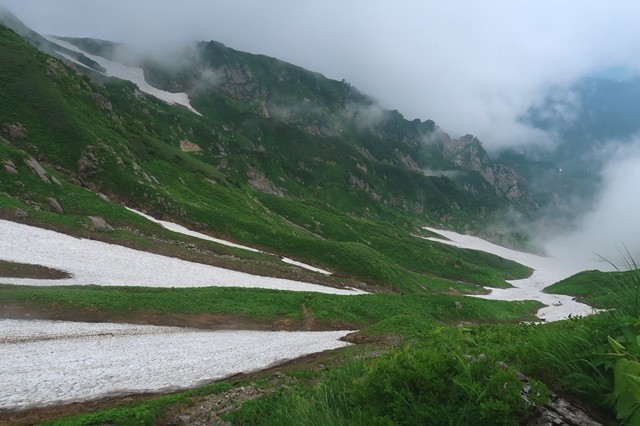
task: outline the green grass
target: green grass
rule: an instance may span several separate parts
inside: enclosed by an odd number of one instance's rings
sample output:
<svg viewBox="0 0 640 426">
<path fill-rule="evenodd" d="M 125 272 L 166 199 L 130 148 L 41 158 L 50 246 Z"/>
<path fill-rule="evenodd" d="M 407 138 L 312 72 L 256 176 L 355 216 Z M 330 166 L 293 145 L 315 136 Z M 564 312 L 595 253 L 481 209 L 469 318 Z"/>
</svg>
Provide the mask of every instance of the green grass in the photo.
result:
<svg viewBox="0 0 640 426">
<path fill-rule="evenodd" d="M 611 412 L 605 401 L 611 389 L 610 363 L 604 354 L 608 335 L 635 351 L 639 294 L 636 280 L 629 286 L 629 275 L 584 274 L 552 287 L 620 311 L 626 301 L 633 321 L 611 314 L 547 325 L 501 325 L 532 319 L 537 302 L 496 302 L 457 295 L 480 290 L 477 286 L 505 287 L 505 280 L 527 277 L 531 269 L 492 255 L 449 247 L 413 237 L 424 223 L 444 227 L 468 225 L 477 230 L 495 212 L 508 206 L 475 172 L 460 181 L 428 176 L 403 165 L 402 157 L 409 156 L 425 168 L 451 168 L 439 142 L 426 149 L 421 141 L 436 131 L 434 122 L 406 121 L 398 112 L 386 111 L 382 121 L 366 128 L 343 114 L 351 103 L 367 106 L 372 102 L 344 82 L 334 82 L 274 59 L 237 52 L 215 43 L 200 44 L 203 62 L 220 69 L 226 64 L 249 67 L 256 80 L 255 94 L 232 96 L 221 86 L 194 95 L 194 104 L 204 118 L 149 97 L 141 100 L 132 84 L 107 77 L 99 86 L 59 62 L 53 75 L 49 57 L 35 50 L 9 30 L 0 27 L 0 133 L 9 143 L 0 142 L 0 159 L 14 161 L 20 174 L 0 173 L 0 215 L 5 218 L 18 208 L 26 211 L 32 224 L 266 275 L 291 274 L 274 257 L 242 251 L 173 234 L 123 209 L 122 202 L 189 227 L 335 270 L 334 283 L 362 281 L 393 293 L 344 297 L 313 293 L 231 288 L 157 289 L 133 287 L 24 287 L 0 285 L 2 306 L 18 307 L 39 316 L 94 317 L 119 321 L 174 317 L 188 324 L 191 317 L 216 315 L 268 325 L 286 324 L 292 328 L 364 328 L 356 338 L 374 342 L 372 348 L 389 353 L 361 361 L 347 359 L 366 352 L 370 346 L 343 349 L 331 369 L 298 371 L 297 377 L 310 380 L 244 406 L 232 419 L 244 424 L 385 424 L 404 423 L 513 424 L 524 421 L 530 413 L 520 399 L 515 369 L 543 381 L 550 389 L 583 401 L 599 412 Z M 239 384 L 223 382 L 214 386 L 76 418 L 59 424 L 152 424 L 170 409 L 192 403 L 194 396 L 226 390 Z M 188 89 L 193 74 L 165 72 L 156 63 L 149 68 L 150 80 L 159 85 L 179 84 Z M 284 191 L 284 197 L 257 192 L 249 186 L 248 169 L 255 169 Z M 287 119 L 264 118 L 261 103 L 285 107 L 311 100 Z M 26 157 L 34 157 L 63 185 L 45 184 L 23 165 Z M 98 235 L 87 229 L 89 215 L 102 216 L 118 230 Z M 27 128 L 27 137 L 12 140 L 5 127 L 16 122 Z M 179 140 L 188 139 L 203 148 L 201 153 L 182 153 Z M 112 111 L 101 110 L 93 99 L 98 95 L 110 100 Z M 57 198 L 65 211 L 62 215 L 49 208 L 47 197 Z M 82 168 L 79 159 L 89 159 L 93 166 Z M 115 202 L 105 202 L 97 193 L 105 193 Z M 324 135 L 312 130 L 319 126 L 326 130 Z"/>
<path fill-rule="evenodd" d="M 577 297 L 596 308 L 615 308 L 623 306 L 633 315 L 640 314 L 640 280 L 640 270 L 635 269 L 628 271 L 616 271 L 612 272 L 590 271 L 581 272 L 552 285 L 546 288 L 545 292 L 556 294 L 565 294 Z"/>
<path fill-rule="evenodd" d="M 217 394 L 228 390 L 232 388 L 233 384 L 226 382 L 220 382 L 208 386 L 171 395 L 156 398 L 140 403 L 130 404 L 127 406 L 103 410 L 96 413 L 84 414 L 65 419 L 56 420 L 44 422 L 39 424 L 53 426 L 81 426 L 110 424 L 121 425 L 153 425 L 157 419 L 163 416 L 168 409 L 172 408 L 189 406 L 193 403 L 190 398 L 202 395 L 208 395 Z M 236 386 L 242 383 L 235 383 Z"/>
<path fill-rule="evenodd" d="M 332 369 L 312 382 L 259 400 L 247 402 L 234 416 L 235 424 L 471 424 L 485 425 L 504 424 L 524 424 L 533 411 L 520 398 L 521 382 L 515 372 L 527 374 L 534 389 L 531 396 L 543 402 L 549 389 L 582 401 L 605 418 L 611 415 L 610 406 L 605 402 L 611 389 L 611 375 L 599 362 L 607 334 L 615 331 L 616 323 L 606 316 L 547 325 L 496 325 L 476 327 L 450 327 L 418 317 L 405 316 L 389 319 L 373 326 L 363 333 L 389 333 L 407 338 L 404 344 L 379 357 L 351 362 Z"/>
<path fill-rule="evenodd" d="M 417 315 L 427 318 L 446 321 L 507 322 L 533 319 L 533 314 L 540 304 L 536 302 L 502 302 L 458 296 L 436 295 L 393 295 L 379 294 L 352 296 L 340 296 L 317 293 L 235 288 L 217 288 L 165 289 L 137 287 L 100 287 L 92 286 L 70 287 L 42 287 L 38 288 L 7 285 L 0 285 L 0 299 L 6 304 L 18 305 L 46 312 L 65 312 L 70 315 L 83 313 L 89 310 L 107 316 L 122 317 L 134 319 L 142 313 L 150 315 L 177 314 L 197 315 L 202 314 L 223 314 L 268 322 L 284 317 L 301 326 L 305 320 L 302 305 L 312 312 L 318 325 L 323 328 L 354 327 L 365 326 L 396 315 Z M 455 301 L 462 303 L 462 309 L 456 309 Z"/>
</svg>

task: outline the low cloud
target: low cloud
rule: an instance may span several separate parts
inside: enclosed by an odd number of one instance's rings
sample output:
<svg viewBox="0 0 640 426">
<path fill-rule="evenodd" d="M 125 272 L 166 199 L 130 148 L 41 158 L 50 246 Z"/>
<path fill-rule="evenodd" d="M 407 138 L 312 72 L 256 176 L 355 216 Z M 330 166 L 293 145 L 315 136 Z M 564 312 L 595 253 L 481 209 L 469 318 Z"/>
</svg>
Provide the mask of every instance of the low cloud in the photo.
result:
<svg viewBox="0 0 640 426">
<path fill-rule="evenodd" d="M 518 119 L 551 88 L 567 87 L 580 78 L 613 69 L 634 73 L 640 71 L 640 28 L 636 21 L 640 13 L 640 2 L 621 0 L 615 6 L 596 0 L 505 2 L 501 0 L 391 3 L 375 0 L 357 0 L 346 2 L 335 0 L 301 2 L 293 0 L 282 0 L 276 3 L 253 0 L 235 0 L 178 2 L 167 0 L 141 0 L 133 2 L 120 0 L 29 0 L 0 0 L 29 25 L 42 32 L 61 35 L 95 37 L 130 43 L 138 47 L 166 52 L 178 45 L 197 40 L 217 40 L 237 49 L 274 56 L 339 80 L 345 79 L 378 100 L 385 109 L 397 109 L 409 119 L 431 119 L 454 137 L 470 133 L 478 136 L 489 150 L 552 142 L 543 132 L 533 130 Z"/>
<path fill-rule="evenodd" d="M 351 120 L 361 129 L 368 129 L 378 125 L 384 120 L 385 114 L 386 111 L 376 102 L 372 102 L 366 105 L 359 103 L 349 103 L 344 109 L 343 114 L 346 119 Z"/>
<path fill-rule="evenodd" d="M 597 201 L 592 209 L 588 211 L 577 225 L 575 230 L 567 234 L 557 236 L 546 243 L 548 253 L 561 257 L 571 257 L 580 258 L 600 256 L 621 266 L 623 260 L 620 251 L 628 250 L 636 261 L 640 260 L 640 137 L 634 143 L 622 147 L 612 153 L 602 172 L 603 184 Z"/>
<path fill-rule="evenodd" d="M 192 92 L 199 92 L 206 91 L 218 85 L 224 79 L 222 73 L 216 71 L 210 68 L 206 68 L 201 71 L 199 78 L 193 83 Z"/>
<path fill-rule="evenodd" d="M 453 179 L 457 178 L 462 177 L 468 174 L 467 172 L 459 170 L 442 170 L 426 169 L 422 169 L 422 173 L 426 176 L 447 177 Z"/>
</svg>

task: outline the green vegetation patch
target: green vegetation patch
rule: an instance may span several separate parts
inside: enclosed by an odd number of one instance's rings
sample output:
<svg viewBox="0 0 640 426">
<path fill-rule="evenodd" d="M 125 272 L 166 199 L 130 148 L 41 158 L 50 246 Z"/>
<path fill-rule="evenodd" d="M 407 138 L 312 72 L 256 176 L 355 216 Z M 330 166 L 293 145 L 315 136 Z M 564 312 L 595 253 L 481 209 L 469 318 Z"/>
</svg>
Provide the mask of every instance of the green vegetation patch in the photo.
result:
<svg viewBox="0 0 640 426">
<path fill-rule="evenodd" d="M 0 298 L 7 304 L 14 304 L 42 312 L 44 316 L 63 311 L 72 317 L 76 313 L 81 317 L 89 312 L 99 313 L 106 318 L 135 318 L 142 313 L 162 319 L 162 315 L 178 314 L 195 315 L 205 314 L 220 315 L 232 315 L 269 322 L 284 318 L 301 325 L 312 317 L 317 328 L 361 327 L 397 315 L 408 314 L 436 320 L 451 321 L 491 322 L 533 320 L 535 311 L 541 306 L 537 301 L 511 302 L 493 301 L 461 296 L 437 295 L 398 295 L 376 294 L 352 296 L 341 296 L 318 293 L 255 289 L 214 287 L 181 289 L 169 289 L 138 287 L 101 287 L 93 286 L 59 287 L 31 287 L 7 285 L 0 285 Z"/>
<path fill-rule="evenodd" d="M 596 308 L 609 308 L 624 307 L 633 314 L 640 313 L 640 270 L 636 269 L 628 271 L 616 271 L 612 272 L 590 271 L 581 272 L 548 287 L 543 291 L 554 294 L 564 294 L 578 297 Z"/>
</svg>

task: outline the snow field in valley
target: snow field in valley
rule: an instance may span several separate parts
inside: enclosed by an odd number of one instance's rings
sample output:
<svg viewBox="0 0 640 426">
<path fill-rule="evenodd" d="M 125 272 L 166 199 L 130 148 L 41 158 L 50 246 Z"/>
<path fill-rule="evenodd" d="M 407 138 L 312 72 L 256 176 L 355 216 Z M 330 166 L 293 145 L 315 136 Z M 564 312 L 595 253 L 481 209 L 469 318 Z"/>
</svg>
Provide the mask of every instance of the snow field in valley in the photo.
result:
<svg viewBox="0 0 640 426">
<path fill-rule="evenodd" d="M 214 286 L 258 288 L 299 291 L 306 291 L 345 295 L 364 294 L 362 291 L 340 289 L 314 284 L 279 278 L 265 277 L 187 261 L 171 257 L 163 256 L 93 240 L 77 238 L 60 233 L 0 219 L 0 260 L 40 265 L 65 271 L 71 274 L 72 278 L 51 280 L 45 279 L 0 278 L 0 283 L 8 284 L 42 286 L 68 285 L 136 286 L 159 287 L 199 287 Z"/>
<path fill-rule="evenodd" d="M 0 411 L 89 400 L 110 396 L 149 392 L 163 392 L 200 385 L 235 374 L 263 369 L 276 363 L 313 353 L 343 347 L 350 344 L 339 340 L 351 331 L 310 332 L 214 331 L 140 325 L 29 320 L 0 320 Z"/>
<path fill-rule="evenodd" d="M 604 261 L 593 259 L 578 263 L 568 260 L 545 257 L 513 250 L 499 246 L 474 236 L 464 235 L 451 231 L 445 231 L 427 227 L 423 228 L 448 239 L 429 237 L 425 239 L 462 248 L 482 251 L 515 261 L 535 270 L 529 278 L 508 281 L 514 287 L 505 289 L 488 289 L 491 293 L 484 295 L 473 295 L 475 297 L 493 300 L 519 301 L 524 300 L 536 300 L 546 305 L 536 313 L 539 318 L 546 321 L 556 321 L 568 318 L 570 316 L 581 316 L 592 315 L 595 311 L 592 307 L 574 300 L 572 296 L 549 294 L 541 292 L 544 288 L 581 271 L 594 269 L 607 270 L 611 268 Z"/>
<path fill-rule="evenodd" d="M 283 361 L 316 352 L 342 347 L 348 344 L 338 340 L 350 331 L 322 332 L 207 331 L 183 328 L 114 324 L 98 324 L 28 320 L 0 320 L 0 410 L 16 410 L 43 405 L 51 405 L 100 398 L 105 396 L 147 392 L 158 392 L 191 387 L 242 372 L 258 370 Z M 7 221 L 0 219 L 0 260 L 41 265 L 72 273 L 72 278 L 55 280 L 0 278 L 0 283 L 30 285 L 138 285 L 158 287 L 230 286 L 310 291 L 349 295 L 362 293 L 289 280 L 257 276 L 135 250 L 102 242 L 77 238 L 56 232 Z"/>
<path fill-rule="evenodd" d="M 181 225 L 171 222 L 160 220 L 136 210 L 125 206 L 126 209 L 143 217 L 155 223 L 159 224 L 165 228 L 174 232 L 193 237 L 218 243 L 219 244 L 231 247 L 247 250 L 253 252 L 270 254 L 257 249 L 220 239 L 195 231 L 193 231 Z M 326 275 L 332 275 L 332 273 L 328 271 L 297 261 L 282 256 L 281 260 L 286 263 L 290 264 Z"/>
</svg>

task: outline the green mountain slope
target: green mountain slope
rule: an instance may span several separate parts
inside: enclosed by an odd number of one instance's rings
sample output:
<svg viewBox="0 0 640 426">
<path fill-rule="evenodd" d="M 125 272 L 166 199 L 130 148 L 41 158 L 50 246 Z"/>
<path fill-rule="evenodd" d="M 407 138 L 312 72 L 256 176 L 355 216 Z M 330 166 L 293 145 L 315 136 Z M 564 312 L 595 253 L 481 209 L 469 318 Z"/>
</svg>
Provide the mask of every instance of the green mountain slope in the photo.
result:
<svg viewBox="0 0 640 426">
<path fill-rule="evenodd" d="M 134 85 L 114 78 L 88 78 L 56 59 L 34 49 L 8 28 L 0 28 L 0 79 L 4 89 L 0 95 L 1 123 L 0 158 L 5 165 L 0 182 L 0 207 L 7 217 L 30 215 L 27 220 L 80 233 L 92 225 L 87 216 L 102 216 L 120 232 L 141 221 L 115 203 L 126 204 L 218 236 L 264 248 L 337 271 L 334 284 L 339 286 L 344 278 L 405 291 L 471 291 L 470 283 L 503 286 L 505 278 L 526 275 L 526 269 L 484 254 L 459 254 L 457 250 L 438 247 L 409 234 L 422 232 L 415 225 L 426 223 L 445 225 L 477 220 L 506 202 L 492 188 L 479 183 L 477 194 L 445 176 L 428 176 L 412 167 L 412 156 L 403 162 L 402 155 L 420 149 L 407 135 L 438 129 L 432 123 L 406 122 L 393 112 L 383 113 L 393 117 L 374 128 L 361 130 L 354 118 L 329 115 L 331 101 L 323 104 L 332 126 L 344 126 L 344 131 L 320 136 L 309 129 L 309 121 L 268 118 L 254 111 L 256 104 L 235 99 L 217 87 L 195 96 L 193 103 L 203 117 L 140 93 Z M 293 71 L 314 76 L 328 87 L 323 91 L 312 85 L 307 96 L 335 100 L 335 109 L 344 107 L 337 99 L 366 99 L 345 83 L 329 81 L 291 66 Z M 26 163 L 32 157 L 46 170 L 45 179 L 38 177 Z M 443 156 L 425 156 L 421 163 L 445 161 Z M 283 86 L 289 90 L 302 90 L 309 82 Z M 59 202 L 62 212 L 58 212 L 50 198 Z M 500 273 L 493 266 L 506 268 Z"/>
<path fill-rule="evenodd" d="M 233 378 L 207 387 L 155 399 L 125 399 L 126 406 L 64 421 L 58 424 L 176 423 L 181 410 L 205 406 L 202 398 L 222 390 L 271 389 L 228 414 L 229 397 L 222 403 L 230 420 L 244 424 L 339 424 L 398 423 L 525 424 L 535 412 L 523 395 L 542 403 L 549 389 L 609 418 L 612 414 L 604 400 L 613 391 L 612 362 L 603 359 L 609 335 L 626 345 L 637 360 L 637 317 L 622 321 L 610 313 L 551 324 L 486 324 L 530 320 L 539 303 L 491 301 L 459 295 L 481 291 L 478 286 L 507 286 L 505 280 L 527 276 L 531 270 L 493 255 L 436 244 L 418 237 L 429 235 L 419 227 L 426 224 L 480 232 L 490 216 L 510 207 L 530 213 L 546 202 L 527 182 L 541 170 L 553 169 L 548 163 L 526 163 L 520 175 L 507 165 L 494 162 L 473 135 L 452 139 L 431 121 L 407 121 L 396 111 L 386 111 L 345 82 L 337 82 L 271 58 L 234 51 L 214 42 L 196 44 L 170 67 L 157 58 L 139 56 L 107 41 L 68 39 L 86 51 L 144 67 L 147 79 L 160 89 L 185 91 L 201 116 L 141 92 L 134 84 L 71 65 L 36 49 L 15 32 L 0 25 L 0 217 L 101 240 L 257 274 L 306 280 L 333 286 L 359 287 L 377 294 L 349 296 L 238 288 L 161 289 L 87 286 L 42 288 L 0 285 L 1 316 L 96 321 L 119 321 L 205 327 L 300 329 L 366 328 L 348 338 L 361 344 L 284 367 L 284 373 Z M 283 263 L 275 256 L 241 250 L 172 233 L 124 208 L 123 204 L 200 231 L 310 263 L 336 273 L 328 278 Z M 10 267 L 28 275 L 34 266 L 0 262 L 0 277 Z M 75 412 L 25 413 L 39 421 Z M 0 413 L 0 421 L 33 423 L 9 413 Z M 73 57 L 94 68 L 81 53 Z M 109 404 L 78 409 L 94 411 Z M 610 299 L 603 307 L 617 307 Z"/>
</svg>

